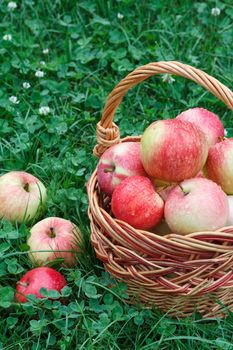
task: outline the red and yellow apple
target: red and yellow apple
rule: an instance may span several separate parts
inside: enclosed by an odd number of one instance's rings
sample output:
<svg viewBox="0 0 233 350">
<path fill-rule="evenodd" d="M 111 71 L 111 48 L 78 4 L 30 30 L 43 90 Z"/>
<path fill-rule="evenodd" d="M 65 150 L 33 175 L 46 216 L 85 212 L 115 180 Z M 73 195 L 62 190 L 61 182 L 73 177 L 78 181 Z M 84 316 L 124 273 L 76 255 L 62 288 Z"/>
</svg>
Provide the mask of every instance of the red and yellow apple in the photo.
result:
<svg viewBox="0 0 233 350">
<path fill-rule="evenodd" d="M 4 218 L 10 220 L 10 221 L 27 222 L 34 218 L 40 211 L 43 207 L 46 199 L 46 188 L 40 180 L 34 176 L 26 172 L 20 171 L 13 171 L 0 176 L 0 218 Z"/>
<path fill-rule="evenodd" d="M 217 115 L 210 111 L 206 109 L 202 108 L 193 108 L 185 111 L 178 115 L 178 116 L 175 118 L 183 121 L 187 121 L 192 123 L 201 129 L 204 133 L 207 139 L 209 147 L 220 141 L 224 136 L 224 127 L 221 121 Z"/>
<path fill-rule="evenodd" d="M 49 291 L 51 290 L 55 290 L 59 292 L 68 284 L 62 274 L 55 270 L 51 268 L 47 267 L 39 267 L 29 271 L 17 282 L 15 296 L 15 301 L 22 303 L 28 302 L 27 295 L 30 294 L 36 295 L 37 298 L 42 298 L 40 291 L 41 288 L 45 288 Z"/>
<path fill-rule="evenodd" d="M 208 157 L 205 166 L 205 172 L 208 178 L 212 180 L 221 186 L 225 193 L 229 194 L 233 194 L 233 138 L 229 138 L 217 143 L 209 149 Z"/>
<path fill-rule="evenodd" d="M 147 175 L 143 167 L 140 157 L 140 142 L 124 142 L 113 146 L 106 150 L 100 159 L 97 168 L 97 177 L 99 186 L 102 191 L 109 196 L 111 196 L 114 190 L 126 177 L 138 175 L 146 176 Z"/>
<path fill-rule="evenodd" d="M 206 160 L 208 152 L 208 146 L 206 138 L 203 132 L 197 127 L 191 123 L 176 119 L 171 120 L 163 120 L 152 123 L 145 131 L 142 136 L 141 143 L 141 155 L 142 163 L 148 175 L 160 181 L 174 182 L 178 182 L 188 178 L 194 177 L 202 168 Z"/>
<path fill-rule="evenodd" d="M 135 228 L 142 229 L 146 230 L 151 228 L 157 224 L 161 219 L 163 215 L 164 203 L 162 199 L 155 190 L 153 185 L 150 180 L 146 177 L 142 176 L 132 176 L 123 180 L 120 185 L 117 186 L 113 193 L 111 205 L 112 211 L 116 218 L 126 222 Z"/>
<path fill-rule="evenodd" d="M 165 220 L 172 231 L 177 233 L 184 234 L 201 231 L 208 231 L 216 230 L 226 225 L 229 214 L 229 206 L 227 196 L 220 187 L 214 182 L 208 179 L 200 178 L 192 178 L 183 181 L 174 188 L 169 195 L 165 203 L 164 212 Z"/>
<path fill-rule="evenodd" d="M 81 234 L 77 226 L 74 225 L 71 221 L 67 220 L 57 217 L 48 217 L 35 224 L 31 229 L 29 238 L 27 243 L 30 248 L 29 257 L 33 264 L 37 265 L 41 265 L 55 260 L 59 258 L 62 258 L 65 265 L 70 266 L 75 265 L 76 261 L 76 253 L 80 250 L 80 246 L 82 242 Z"/>
</svg>

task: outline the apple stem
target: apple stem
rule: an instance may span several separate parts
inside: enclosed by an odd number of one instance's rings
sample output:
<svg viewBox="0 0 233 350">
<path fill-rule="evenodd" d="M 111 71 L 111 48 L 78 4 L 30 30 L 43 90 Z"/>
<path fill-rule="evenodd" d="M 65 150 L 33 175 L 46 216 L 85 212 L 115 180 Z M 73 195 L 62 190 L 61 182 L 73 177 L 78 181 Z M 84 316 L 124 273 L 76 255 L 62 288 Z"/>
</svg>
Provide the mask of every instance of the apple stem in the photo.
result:
<svg viewBox="0 0 233 350">
<path fill-rule="evenodd" d="M 113 172 L 115 169 L 115 168 L 113 165 L 112 167 L 106 168 L 104 170 L 105 173 Z"/>
<path fill-rule="evenodd" d="M 24 186 L 24 190 L 27 192 L 29 192 L 29 184 L 27 182 Z"/>
<path fill-rule="evenodd" d="M 54 228 L 52 227 L 50 228 L 49 237 L 51 238 L 55 238 L 56 236 L 55 231 L 54 233 Z"/>
<path fill-rule="evenodd" d="M 185 191 L 179 183 L 178 185 L 184 194 L 184 195 L 188 195 L 189 193 L 189 191 Z"/>
<path fill-rule="evenodd" d="M 18 281 L 17 284 L 23 287 L 27 287 L 29 284 L 30 283 L 22 282 Z"/>
</svg>

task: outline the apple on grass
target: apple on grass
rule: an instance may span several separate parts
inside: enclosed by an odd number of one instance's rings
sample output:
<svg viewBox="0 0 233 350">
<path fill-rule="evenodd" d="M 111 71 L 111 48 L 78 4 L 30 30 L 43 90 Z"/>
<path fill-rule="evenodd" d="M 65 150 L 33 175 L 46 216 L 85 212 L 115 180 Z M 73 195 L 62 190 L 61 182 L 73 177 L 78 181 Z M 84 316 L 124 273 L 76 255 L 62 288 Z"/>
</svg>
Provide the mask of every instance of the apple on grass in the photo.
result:
<svg viewBox="0 0 233 350">
<path fill-rule="evenodd" d="M 229 213 L 229 206 L 227 196 L 219 186 L 211 180 L 202 178 L 192 178 L 183 181 L 174 188 L 169 195 L 165 203 L 164 212 L 164 216 L 168 225 L 173 232 L 184 234 L 202 231 L 213 231 L 226 225 Z"/>
<path fill-rule="evenodd" d="M 205 172 L 207 177 L 215 182 L 222 187 L 225 193 L 229 194 L 233 194 L 233 138 L 229 138 L 217 143 L 209 149 L 208 157 L 205 166 Z"/>
<path fill-rule="evenodd" d="M 26 172 L 20 171 L 13 171 L 5 174 L 0 177 L 0 218 L 3 218 L 13 222 L 17 221 L 21 223 L 23 222 L 27 222 L 34 218 L 43 208 L 46 198 L 46 189 L 42 182 L 38 179 L 32 175 Z"/>
<path fill-rule="evenodd" d="M 27 302 L 27 294 L 34 294 L 38 298 L 42 298 L 40 291 L 41 288 L 45 288 L 49 291 L 51 290 L 55 290 L 59 292 L 68 284 L 62 274 L 55 270 L 51 268 L 47 267 L 39 267 L 29 271 L 17 282 L 15 296 L 15 301 L 22 303 Z"/>
<path fill-rule="evenodd" d="M 41 265 L 55 260 L 59 258 L 62 258 L 66 266 L 74 266 L 76 262 L 76 253 L 81 250 L 82 239 L 80 230 L 71 221 L 67 220 L 57 217 L 48 217 L 35 224 L 30 231 L 30 236 L 27 243 L 30 248 L 29 257 L 33 264 L 37 265 Z"/>
<path fill-rule="evenodd" d="M 140 142 L 122 142 L 111 147 L 104 152 L 99 161 L 97 168 L 97 177 L 99 186 L 102 191 L 109 196 L 111 196 L 114 190 L 126 177 L 138 175 L 143 176 L 147 176 L 142 164 L 140 157 Z"/>
<path fill-rule="evenodd" d="M 176 119 L 164 120 L 153 122 L 144 132 L 141 139 L 141 157 L 144 168 L 148 175 L 158 181 L 169 182 L 178 182 L 188 178 L 194 177 L 202 168 L 205 163 L 208 153 L 208 147 L 207 140 L 203 132 L 197 127 L 191 123 Z"/>
<path fill-rule="evenodd" d="M 221 121 L 217 115 L 210 111 L 206 109 L 202 108 L 192 108 L 183 112 L 175 118 L 183 121 L 187 121 L 192 123 L 201 129 L 204 133 L 207 139 L 209 147 L 220 141 L 224 136 L 224 127 Z"/>
<path fill-rule="evenodd" d="M 112 211 L 116 218 L 126 222 L 135 228 L 145 230 L 149 229 L 156 225 L 161 219 L 163 215 L 164 203 L 162 199 L 155 190 L 153 185 L 150 180 L 146 177 L 142 176 L 132 176 L 123 180 L 120 185 L 117 186 L 113 193 L 111 205 Z"/>
</svg>

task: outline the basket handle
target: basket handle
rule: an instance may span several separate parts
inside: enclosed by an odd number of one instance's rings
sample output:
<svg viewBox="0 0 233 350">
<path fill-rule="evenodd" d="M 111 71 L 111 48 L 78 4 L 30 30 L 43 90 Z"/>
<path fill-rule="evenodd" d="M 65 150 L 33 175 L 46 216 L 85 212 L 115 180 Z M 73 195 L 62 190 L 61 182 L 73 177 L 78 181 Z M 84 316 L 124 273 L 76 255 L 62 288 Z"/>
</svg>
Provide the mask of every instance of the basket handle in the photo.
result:
<svg viewBox="0 0 233 350">
<path fill-rule="evenodd" d="M 124 96 L 130 88 L 136 85 L 142 81 L 156 74 L 164 74 L 166 73 L 184 77 L 193 81 L 202 86 L 227 105 L 233 111 L 233 92 L 219 81 L 206 73 L 194 67 L 175 61 L 163 61 L 161 62 L 153 62 L 137 68 L 120 81 L 108 96 L 102 115 L 100 122 L 97 125 L 97 144 L 93 151 L 94 155 L 100 157 L 106 149 L 115 144 L 120 142 L 120 134 L 119 129 L 113 121 L 115 111 L 121 102 Z"/>
</svg>

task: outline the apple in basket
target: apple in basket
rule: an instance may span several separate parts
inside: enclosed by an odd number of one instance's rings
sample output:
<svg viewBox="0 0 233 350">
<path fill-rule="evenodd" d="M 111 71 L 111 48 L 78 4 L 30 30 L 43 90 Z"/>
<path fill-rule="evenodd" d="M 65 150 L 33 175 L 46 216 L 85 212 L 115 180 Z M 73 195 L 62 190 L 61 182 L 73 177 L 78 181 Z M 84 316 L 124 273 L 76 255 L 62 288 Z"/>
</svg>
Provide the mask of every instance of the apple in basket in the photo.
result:
<svg viewBox="0 0 233 350">
<path fill-rule="evenodd" d="M 207 139 L 209 147 L 220 141 L 224 136 L 224 127 L 221 121 L 217 115 L 204 108 L 193 108 L 185 111 L 178 115 L 176 118 L 177 119 L 190 122 L 194 124 L 201 129 L 204 133 Z"/>
<path fill-rule="evenodd" d="M 26 172 L 22 171 L 13 171 L 5 174 L 0 177 L 0 218 L 4 218 L 11 221 L 26 222 L 34 218 L 43 208 L 46 198 L 46 188 L 40 180 L 34 176 Z"/>
<path fill-rule="evenodd" d="M 188 178 L 194 177 L 202 168 L 205 163 L 208 153 L 208 147 L 207 140 L 203 132 L 197 127 L 191 123 L 176 119 L 164 120 L 153 122 L 143 133 L 141 141 L 141 155 L 142 163 L 148 175 L 158 180 L 170 182 L 178 182 Z"/>
<path fill-rule="evenodd" d="M 42 298 L 40 291 L 41 288 L 45 288 L 49 291 L 51 290 L 55 290 L 59 292 L 68 284 L 62 274 L 55 270 L 49 267 L 39 267 L 29 271 L 17 282 L 15 296 L 15 301 L 22 303 L 27 302 L 27 294 L 34 294 L 38 298 Z"/>
<path fill-rule="evenodd" d="M 68 220 L 63 219 L 58 217 L 48 217 L 35 224 L 31 229 L 29 238 L 27 243 L 30 248 L 29 257 L 33 264 L 37 265 L 41 265 L 55 260 L 59 258 L 63 259 L 65 265 L 70 266 L 75 265 L 76 261 L 76 254 L 80 249 L 82 241 L 81 234 L 77 226 Z"/>
<path fill-rule="evenodd" d="M 191 178 L 179 183 L 170 193 L 165 203 L 164 212 L 165 220 L 172 231 L 177 233 L 184 234 L 201 231 L 209 231 L 216 230 L 226 225 L 229 213 L 229 206 L 227 196 L 220 187 L 214 182 L 208 179 L 202 178 Z"/>
<path fill-rule="evenodd" d="M 217 143 L 209 149 L 208 157 L 205 166 L 205 171 L 208 178 L 214 181 L 221 186 L 225 193 L 229 194 L 233 194 L 233 138 L 229 138 Z"/>
<path fill-rule="evenodd" d="M 114 190 L 121 182 L 126 177 L 138 175 L 147 176 L 142 164 L 140 157 L 140 142 L 124 142 L 115 145 L 106 150 L 100 159 L 97 168 L 97 177 L 99 186 L 102 191 L 109 196 L 111 196 Z"/>
<path fill-rule="evenodd" d="M 112 211 L 116 218 L 126 222 L 135 228 L 140 229 L 146 230 L 151 228 L 157 224 L 162 219 L 164 207 L 164 203 L 162 199 L 159 195 L 155 190 L 153 185 L 149 178 L 142 176 L 134 176 L 124 179 L 116 188 L 113 193 L 112 198 L 111 205 Z"/>
</svg>

